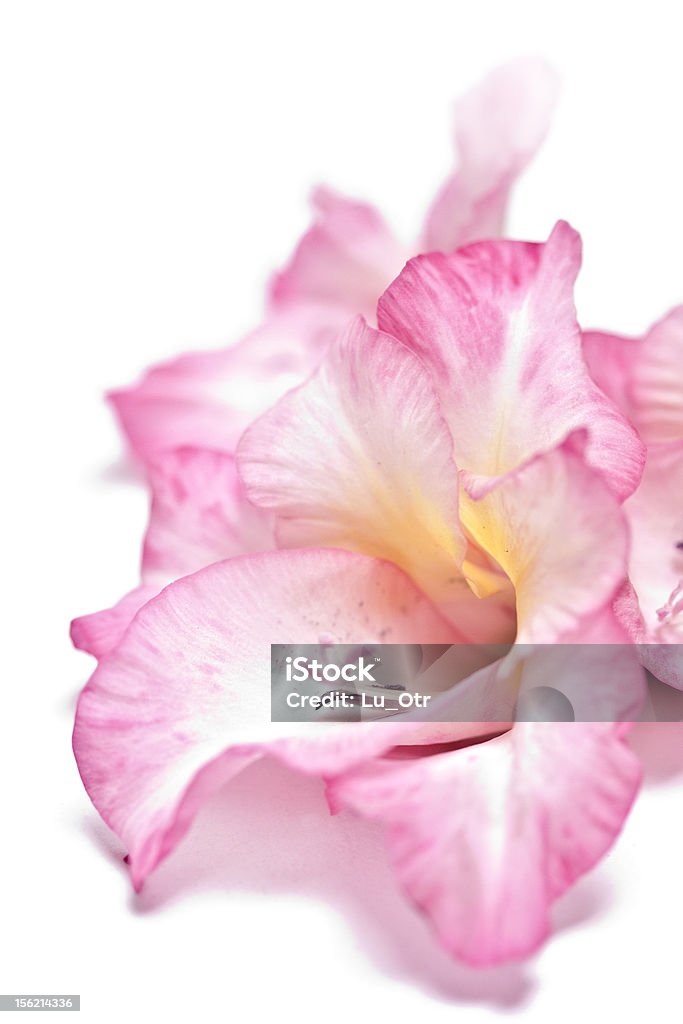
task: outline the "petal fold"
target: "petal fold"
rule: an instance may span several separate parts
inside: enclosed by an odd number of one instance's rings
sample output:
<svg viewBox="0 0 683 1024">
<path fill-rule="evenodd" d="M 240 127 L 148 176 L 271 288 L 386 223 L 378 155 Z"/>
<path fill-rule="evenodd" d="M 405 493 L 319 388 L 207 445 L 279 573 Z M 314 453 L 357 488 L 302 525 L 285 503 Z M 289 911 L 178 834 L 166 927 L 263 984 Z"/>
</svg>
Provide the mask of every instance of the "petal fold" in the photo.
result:
<svg viewBox="0 0 683 1024">
<path fill-rule="evenodd" d="M 683 440 L 683 306 L 678 306 L 652 327 L 643 338 L 638 339 L 596 332 L 585 332 L 583 342 L 585 355 L 591 374 L 600 387 L 619 407 L 635 426 L 647 445 Z"/>
<path fill-rule="evenodd" d="M 550 904 L 606 853 L 619 832 L 636 793 L 640 778 L 639 764 L 621 737 L 622 729 L 610 723 L 517 723 L 510 732 L 475 746 L 409 761 L 380 760 L 352 769 L 328 783 L 332 809 L 347 807 L 386 826 L 390 851 L 400 881 L 407 894 L 428 917 L 446 950 L 476 967 L 491 966 L 532 953 L 550 933 Z"/>
<path fill-rule="evenodd" d="M 339 771 L 396 742 L 390 723 L 307 727 L 270 722 L 270 644 L 275 643 L 318 643 L 330 633 L 339 642 L 450 643 L 455 633 L 401 571 L 389 564 L 348 552 L 307 550 L 246 556 L 218 563 L 170 585 L 140 611 L 116 649 L 102 660 L 80 697 L 74 732 L 74 750 L 83 782 L 98 811 L 127 847 L 133 883 L 137 887 L 182 838 L 201 802 L 257 756 L 268 752 L 303 771 L 326 774 Z"/>
<path fill-rule="evenodd" d="M 581 262 L 580 238 L 567 223 L 559 222 L 545 244 L 503 241 L 474 244 L 450 255 L 434 254 L 413 258 L 378 303 L 379 328 L 397 338 L 420 357 L 429 368 L 455 443 L 455 459 L 463 471 L 497 477 L 524 463 L 536 453 L 553 448 L 575 429 L 588 430 L 588 462 L 602 472 L 620 499 L 633 492 L 639 480 L 644 459 L 643 446 L 632 427 L 592 381 L 584 363 L 573 298 L 573 285 Z"/>
<path fill-rule="evenodd" d="M 278 515 L 278 539 L 283 546 L 338 546 L 390 560 L 404 569 L 435 602 L 443 603 L 465 588 L 460 569 L 465 551 L 465 541 L 458 522 L 458 473 L 452 457 L 452 441 L 431 383 L 419 360 L 401 344 L 357 318 L 330 349 L 318 373 L 305 384 L 290 393 L 245 432 L 238 451 L 238 462 L 250 499 Z"/>
<path fill-rule="evenodd" d="M 594 636 L 593 642 L 619 642 L 626 639 L 625 634 L 615 641 L 612 615 L 602 618 L 625 579 L 627 570 L 628 534 L 625 513 L 602 475 L 585 463 L 586 434 L 580 430 L 551 451 L 535 456 L 519 468 L 498 478 L 478 477 L 464 473 L 459 516 L 468 532 L 510 578 L 515 589 L 518 627 L 517 638 L 520 643 L 557 643 L 581 633 L 585 619 L 604 622 L 605 636 Z"/>
</svg>

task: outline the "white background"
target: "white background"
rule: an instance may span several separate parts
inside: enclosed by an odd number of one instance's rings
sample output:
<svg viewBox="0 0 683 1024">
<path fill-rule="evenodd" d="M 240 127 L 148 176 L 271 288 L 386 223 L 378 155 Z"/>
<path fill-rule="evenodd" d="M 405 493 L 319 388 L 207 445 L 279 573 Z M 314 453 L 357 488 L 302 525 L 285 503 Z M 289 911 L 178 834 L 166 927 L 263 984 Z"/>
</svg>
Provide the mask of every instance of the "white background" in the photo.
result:
<svg viewBox="0 0 683 1024">
<path fill-rule="evenodd" d="M 188 840 L 151 880 L 142 898 L 132 898 L 118 844 L 99 823 L 80 785 L 69 746 L 73 703 L 91 665 L 66 640 L 70 616 L 108 604 L 134 584 L 146 499 L 121 462 L 119 441 L 101 392 L 129 381 L 149 362 L 191 347 L 212 346 L 237 337 L 257 320 L 263 283 L 307 223 L 305 195 L 318 178 L 377 202 L 406 236 L 415 230 L 429 195 L 450 165 L 450 100 L 498 61 L 527 52 L 548 56 L 564 76 L 564 93 L 547 146 L 516 192 L 510 227 L 515 235 L 542 238 L 561 215 L 583 232 L 587 255 L 577 298 L 583 323 L 637 333 L 683 297 L 682 39 L 674 3 L 386 2 L 122 2 L 21 1 L 0 3 L 1 188 L 0 263 L 2 362 L 4 667 L 1 699 L 0 992 L 80 992 L 87 1021 L 328 1019 L 489 1020 L 503 1013 L 527 1021 L 680 1020 L 683 818 L 680 805 L 683 759 L 672 730 L 640 732 L 649 782 L 614 852 L 556 908 L 557 934 L 540 956 L 522 965 L 480 973 L 450 963 L 399 896 L 388 873 L 378 830 L 345 817 L 326 819 L 319 787 L 261 765 L 242 778 L 205 810 Z"/>
</svg>

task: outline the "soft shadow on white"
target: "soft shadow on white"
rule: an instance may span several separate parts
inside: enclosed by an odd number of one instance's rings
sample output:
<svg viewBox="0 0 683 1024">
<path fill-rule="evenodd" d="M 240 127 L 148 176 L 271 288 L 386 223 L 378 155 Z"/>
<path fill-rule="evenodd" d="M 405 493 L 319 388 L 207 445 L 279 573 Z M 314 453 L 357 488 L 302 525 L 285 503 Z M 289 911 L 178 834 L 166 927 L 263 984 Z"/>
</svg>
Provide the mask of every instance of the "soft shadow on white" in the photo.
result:
<svg viewBox="0 0 683 1024">
<path fill-rule="evenodd" d="M 456 1002 L 483 1002 L 504 1010 L 526 1004 L 536 988 L 532 960 L 487 970 L 472 969 L 452 960 L 435 941 L 425 920 L 412 908 L 400 892 L 388 863 L 380 827 L 346 814 L 329 816 L 321 782 L 296 775 L 269 759 L 251 766 L 204 807 L 183 843 L 146 883 L 142 893 L 130 899 L 136 913 L 158 913 L 199 891 L 223 892 L 239 890 L 268 894 L 293 893 L 328 903 L 345 918 L 362 952 L 384 973 L 415 985 L 431 995 Z M 578 926 L 606 909 L 611 899 L 604 879 L 589 875 L 556 904 L 553 918 L 556 932 Z M 89 828 L 93 837 L 125 871 L 119 841 L 91 818 Z"/>
</svg>

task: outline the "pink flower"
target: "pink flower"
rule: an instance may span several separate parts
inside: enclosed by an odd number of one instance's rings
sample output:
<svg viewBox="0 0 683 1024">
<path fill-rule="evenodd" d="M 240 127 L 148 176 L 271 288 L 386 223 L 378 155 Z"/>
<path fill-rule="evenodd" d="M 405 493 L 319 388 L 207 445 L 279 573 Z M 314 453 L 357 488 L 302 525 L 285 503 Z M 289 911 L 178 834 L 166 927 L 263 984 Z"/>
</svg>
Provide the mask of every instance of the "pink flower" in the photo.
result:
<svg viewBox="0 0 683 1024">
<path fill-rule="evenodd" d="M 633 639 L 634 587 L 644 610 L 628 534 L 653 505 L 647 497 L 652 448 L 630 406 L 608 390 L 581 334 L 574 313 L 573 284 L 580 265 L 580 238 L 561 221 L 544 244 L 473 239 L 498 235 L 510 186 L 543 136 L 554 86 L 544 66 L 522 62 L 494 74 L 459 105 L 459 168 L 439 194 L 423 230 L 421 246 L 439 251 L 409 260 L 374 209 L 320 191 L 316 198 L 319 217 L 271 288 L 269 317 L 259 330 L 229 351 L 184 357 L 150 372 L 140 386 L 112 396 L 129 441 L 148 469 L 153 497 L 140 586 L 111 610 L 74 621 L 74 642 L 102 658 L 79 701 L 73 744 L 83 781 L 98 811 L 125 844 L 136 889 L 181 840 L 201 803 L 251 761 L 266 755 L 325 780 L 332 810 L 347 808 L 383 823 L 398 879 L 448 950 L 472 964 L 486 965 L 529 954 L 548 935 L 550 904 L 606 852 L 620 829 L 639 785 L 640 769 L 626 738 L 643 696 L 643 676 Z M 304 726 L 270 722 L 270 644 L 320 643 L 326 637 L 342 643 L 517 643 L 510 652 L 439 695 L 439 722 L 410 715 L 392 722 Z M 614 721 L 577 724 L 491 721 L 490 697 L 501 678 L 520 695 L 545 681 L 556 644 L 573 644 L 584 677 L 608 691 L 619 712 Z M 681 593 L 674 590 L 658 621 L 677 628 Z M 576 671 L 576 664 L 553 664 L 555 674 Z"/>
</svg>

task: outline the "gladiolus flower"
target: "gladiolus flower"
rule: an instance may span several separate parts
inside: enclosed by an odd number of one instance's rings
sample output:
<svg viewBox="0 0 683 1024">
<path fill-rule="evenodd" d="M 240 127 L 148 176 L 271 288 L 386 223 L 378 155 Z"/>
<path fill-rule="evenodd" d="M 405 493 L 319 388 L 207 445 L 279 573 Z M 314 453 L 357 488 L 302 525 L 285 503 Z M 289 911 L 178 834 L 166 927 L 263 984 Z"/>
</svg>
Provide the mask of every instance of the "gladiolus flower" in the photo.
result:
<svg viewBox="0 0 683 1024">
<path fill-rule="evenodd" d="M 493 74 L 458 105 L 458 167 L 439 193 L 426 219 L 415 258 L 398 243 L 376 210 L 325 191 L 315 193 L 317 219 L 270 288 L 268 317 L 258 331 L 227 351 L 187 356 L 151 370 L 140 385 L 111 396 L 130 445 L 146 466 L 153 497 L 140 586 L 110 610 L 74 620 L 73 642 L 102 659 L 79 700 L 73 746 L 84 783 L 99 813 L 125 844 L 135 889 L 179 843 L 201 804 L 245 766 L 265 755 L 325 781 L 331 810 L 347 809 L 382 823 L 399 881 L 449 952 L 476 966 L 494 964 L 532 952 L 550 932 L 550 906 L 614 842 L 637 791 L 641 769 L 628 744 L 629 723 L 639 715 L 645 681 L 635 641 L 677 638 L 683 601 L 670 572 L 678 519 L 660 484 L 680 469 L 680 443 L 669 381 L 678 364 L 670 349 L 580 333 L 572 298 L 582 252 L 578 235 L 562 221 L 543 244 L 498 239 L 510 189 L 543 137 L 556 86 L 550 72 L 538 62 L 518 62 Z M 453 644 L 511 645 L 510 649 L 437 694 L 438 721 L 412 712 L 388 722 L 297 724 L 270 721 L 270 644 L 437 644 L 445 659 Z M 548 680 L 579 671 L 589 688 L 608 693 L 616 714 L 610 721 L 530 722 L 492 719 L 492 695 L 503 678 L 520 700 Z M 550 661 L 558 645 L 572 645 L 572 659 Z M 645 567 L 655 550 L 664 557 L 655 574 Z M 660 522 L 661 536 L 653 540 L 646 527 Z"/>
</svg>

